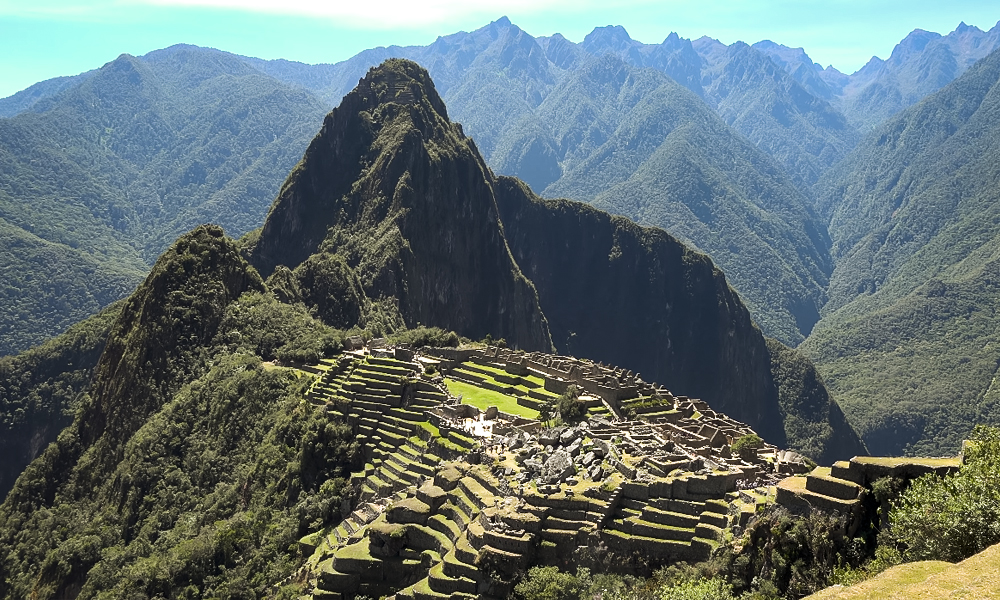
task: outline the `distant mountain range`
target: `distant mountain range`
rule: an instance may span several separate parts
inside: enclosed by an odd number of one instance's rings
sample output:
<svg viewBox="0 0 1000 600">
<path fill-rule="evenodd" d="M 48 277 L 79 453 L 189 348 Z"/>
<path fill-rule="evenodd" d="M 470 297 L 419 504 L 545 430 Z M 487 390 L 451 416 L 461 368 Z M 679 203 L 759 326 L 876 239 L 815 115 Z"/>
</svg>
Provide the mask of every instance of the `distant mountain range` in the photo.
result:
<svg viewBox="0 0 1000 600">
<path fill-rule="evenodd" d="M 157 257 L 179 234 L 202 222 L 218 222 L 235 236 L 255 226 L 277 192 L 282 179 L 297 161 L 327 108 L 312 94 L 268 77 L 233 56 L 210 50 L 179 47 L 136 58 L 125 55 L 96 71 L 35 88 L 52 94 L 29 95 L 36 100 L 11 119 L 0 119 L 0 263 L 0 355 L 27 349 L 131 292 Z"/>
<path fill-rule="evenodd" d="M 804 50 L 765 41 L 727 45 L 706 37 L 691 41 L 671 33 L 660 45 L 636 42 L 622 27 L 598 27 L 577 44 L 557 35 L 535 38 L 503 18 L 475 31 L 444 35 L 428 46 L 373 48 L 338 64 L 308 65 L 282 60 L 266 61 L 193 46 L 176 46 L 138 58 L 125 55 L 93 72 L 41 82 L 0 102 L 0 184 L 0 259 L 5 277 L 0 284 L 0 354 L 22 351 L 127 294 L 172 239 L 202 221 L 218 222 L 236 236 L 258 224 L 322 118 L 375 65 L 392 56 L 412 59 L 427 67 L 452 117 L 496 173 L 519 177 L 542 197 L 568 197 L 664 230 L 713 258 L 739 293 L 762 332 L 794 347 L 802 341 L 838 394 L 868 443 L 887 452 L 949 452 L 971 419 L 998 420 L 985 407 L 984 381 L 994 357 L 989 343 L 934 376 L 942 389 L 959 390 L 973 407 L 933 418 L 913 416 L 940 405 L 930 400 L 913 409 L 902 400 L 890 415 L 882 408 L 886 398 L 902 398 L 924 385 L 904 362 L 872 363 L 871 350 L 890 339 L 904 351 L 908 341 L 936 332 L 925 358 L 982 338 L 956 320 L 935 330 L 910 314 L 906 325 L 872 326 L 871 316 L 905 306 L 924 285 L 951 284 L 989 263 L 984 251 L 967 250 L 975 237 L 940 237 L 951 225 L 947 201 L 966 209 L 959 221 L 987 226 L 991 194 L 989 93 L 975 110 L 963 99 L 992 84 L 977 68 L 1000 44 L 1000 26 L 985 31 L 963 24 L 945 36 L 916 29 L 884 61 L 876 58 L 851 76 L 814 63 Z M 551 328 L 552 343 L 569 349 L 579 332 L 568 326 Z M 329 315 L 378 306 L 378 299 L 357 296 L 359 305 L 331 307 Z"/>
</svg>

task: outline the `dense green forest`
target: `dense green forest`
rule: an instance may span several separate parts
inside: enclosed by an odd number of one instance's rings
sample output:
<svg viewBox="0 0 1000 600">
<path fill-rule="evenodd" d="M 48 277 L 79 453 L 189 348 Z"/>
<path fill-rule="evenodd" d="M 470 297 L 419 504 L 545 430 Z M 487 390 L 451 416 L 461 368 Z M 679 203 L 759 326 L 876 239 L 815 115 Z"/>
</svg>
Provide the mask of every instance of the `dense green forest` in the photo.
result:
<svg viewBox="0 0 1000 600">
<path fill-rule="evenodd" d="M 202 49 L 180 48 L 156 52 L 140 59 L 124 55 L 55 94 L 37 99 L 27 110 L 10 119 L 0 119 L 0 256 L 4 276 L 0 285 L 0 355 L 27 349 L 128 294 L 147 272 L 150 263 L 181 233 L 206 220 L 219 223 L 235 236 L 257 226 L 287 172 L 296 163 L 324 113 L 323 105 L 315 96 L 265 76 L 229 54 Z"/>
<path fill-rule="evenodd" d="M 264 285 L 218 228 L 203 227 L 181 238 L 157 263 L 147 280 L 118 311 L 102 315 L 114 322 L 87 394 L 75 405 L 75 419 L 20 478 L 0 509 L 0 534 L 5 576 L 0 582 L 0 596 L 37 598 L 214 595 L 229 597 L 259 597 L 293 570 L 295 541 L 308 529 L 341 517 L 345 474 L 355 461 L 356 448 L 346 427 L 332 422 L 302 400 L 302 383 L 292 370 L 264 368 L 262 359 L 324 340 L 326 352 L 339 351 L 342 335 L 312 318 L 302 305 L 287 305 L 259 292 Z M 71 348 L 88 342 L 86 335 L 73 331 L 52 343 Z M 90 331 L 103 330 L 104 321 L 86 322 Z"/>
<path fill-rule="evenodd" d="M 830 229 L 836 265 L 823 318 L 802 348 L 818 363 L 825 379 L 873 453 L 953 454 L 974 423 L 998 423 L 995 376 L 997 369 L 997 203 L 1000 126 L 1000 54 L 993 53 L 954 82 L 875 130 L 849 157 L 822 180 L 821 208 L 831 215 Z"/>
<path fill-rule="evenodd" d="M 98 360 L 103 351 L 111 325 L 119 313 L 121 304 L 114 304 L 103 311 L 72 326 L 63 334 L 19 355 L 0 358 L 0 449 L 6 460 L 0 467 L 0 497 L 5 496 L 27 464 L 42 452 L 49 443 L 55 440 L 61 430 L 71 423 L 80 400 L 85 393 Z"/>
</svg>

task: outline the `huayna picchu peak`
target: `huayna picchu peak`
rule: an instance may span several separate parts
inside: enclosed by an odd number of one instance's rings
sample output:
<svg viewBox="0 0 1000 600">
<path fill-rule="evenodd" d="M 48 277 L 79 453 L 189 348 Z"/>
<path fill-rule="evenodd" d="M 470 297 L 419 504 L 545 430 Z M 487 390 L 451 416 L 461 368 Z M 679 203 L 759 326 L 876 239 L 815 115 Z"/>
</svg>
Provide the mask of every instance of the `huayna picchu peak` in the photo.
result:
<svg viewBox="0 0 1000 600">
<path fill-rule="evenodd" d="M 0 597 L 173 597 L 182 588 L 200 596 L 254 597 L 308 593 L 317 598 L 388 595 L 425 598 L 506 595 L 531 565 L 568 564 L 641 574 L 656 566 L 702 559 L 775 501 L 797 511 L 804 502 L 848 509 L 845 526 L 857 527 L 865 518 L 865 486 L 812 471 L 805 486 L 774 486 L 791 474 L 809 472 L 808 457 L 825 462 L 865 453 L 862 445 L 806 357 L 762 335 L 741 300 L 709 258 L 658 229 L 646 228 L 575 201 L 539 199 L 521 180 L 494 175 L 460 125 L 452 122 L 426 71 L 410 61 L 391 60 L 371 70 L 329 115 L 275 200 L 262 228 L 231 241 L 218 226 L 203 225 L 176 240 L 131 298 L 85 324 L 90 347 L 107 340 L 100 358 L 73 364 L 69 353 L 52 352 L 89 383 L 68 386 L 74 421 L 27 467 L 0 508 Z M 22 376 L 28 362 L 3 364 L 0 373 L 37 391 L 47 384 Z"/>
<path fill-rule="evenodd" d="M 550 350 L 551 338 L 534 289 L 513 260 L 503 234 L 489 171 L 474 145 L 447 116 L 447 112 L 426 71 L 411 61 L 391 60 L 370 72 L 325 120 L 323 127 L 282 189 L 251 252 L 251 261 L 266 276 L 279 264 L 294 269 L 317 251 L 341 254 L 360 278 L 367 299 L 364 324 L 379 320 L 392 326 L 434 324 L 479 339 L 489 333 L 523 349 Z"/>
</svg>

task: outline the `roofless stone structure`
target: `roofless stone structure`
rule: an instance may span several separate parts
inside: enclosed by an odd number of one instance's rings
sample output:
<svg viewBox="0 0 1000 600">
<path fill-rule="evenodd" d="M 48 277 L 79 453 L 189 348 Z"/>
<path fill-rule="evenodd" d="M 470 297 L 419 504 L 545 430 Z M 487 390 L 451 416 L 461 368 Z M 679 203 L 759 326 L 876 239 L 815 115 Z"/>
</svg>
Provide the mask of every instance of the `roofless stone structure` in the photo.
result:
<svg viewBox="0 0 1000 600">
<path fill-rule="evenodd" d="M 350 478 L 355 498 L 348 517 L 334 529 L 305 536 L 300 545 L 311 556 L 300 575 L 311 578 L 314 598 L 346 599 L 358 595 L 424 599 L 451 597 L 506 597 L 516 572 L 536 564 L 603 567 L 642 574 L 659 565 L 706 559 L 723 538 L 724 529 L 744 526 L 760 505 L 778 500 L 792 507 L 817 501 L 851 515 L 864 497 L 861 486 L 818 472 L 791 485 L 780 484 L 790 475 L 810 470 L 802 457 L 767 444 L 733 455 L 732 443 L 754 431 L 697 400 L 677 395 L 627 370 L 566 356 L 512 351 L 501 347 L 394 349 L 380 341 L 307 369 L 317 376 L 308 394 L 310 401 L 353 427 L 367 464 Z M 583 417 L 574 423 L 552 428 L 538 420 L 538 411 L 555 403 L 572 385 L 578 389 Z M 449 391 L 460 387 L 486 396 L 473 398 Z"/>
</svg>

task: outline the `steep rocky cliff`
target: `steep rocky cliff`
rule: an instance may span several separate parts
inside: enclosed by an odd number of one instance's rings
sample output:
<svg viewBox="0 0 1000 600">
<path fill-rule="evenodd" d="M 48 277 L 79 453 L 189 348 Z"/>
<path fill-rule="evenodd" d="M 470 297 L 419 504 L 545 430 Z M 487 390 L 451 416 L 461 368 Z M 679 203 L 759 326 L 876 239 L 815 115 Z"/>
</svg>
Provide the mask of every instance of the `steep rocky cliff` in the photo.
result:
<svg viewBox="0 0 1000 600">
<path fill-rule="evenodd" d="M 500 223 L 489 170 L 472 141 L 464 136 L 460 126 L 448 121 L 447 112 L 426 71 L 410 61 L 391 60 L 372 70 L 325 120 L 322 129 L 284 185 L 251 252 L 251 260 L 266 277 L 280 264 L 294 269 L 317 251 L 341 254 L 360 278 L 366 297 L 383 313 L 377 317 L 405 325 L 435 324 L 478 339 L 490 333 L 520 348 L 550 350 L 550 334 L 534 289 L 511 258 Z"/>
<path fill-rule="evenodd" d="M 497 182 L 497 195 L 506 234 L 514 256 L 536 286 L 553 333 L 553 341 L 562 352 L 627 366 L 679 393 L 707 400 L 713 407 L 751 425 L 771 442 L 784 446 L 785 441 L 764 340 L 741 301 L 709 258 L 686 247 L 661 229 L 646 228 L 575 201 L 541 201 L 519 180 L 501 176 Z"/>
</svg>

